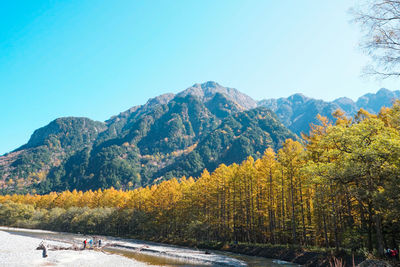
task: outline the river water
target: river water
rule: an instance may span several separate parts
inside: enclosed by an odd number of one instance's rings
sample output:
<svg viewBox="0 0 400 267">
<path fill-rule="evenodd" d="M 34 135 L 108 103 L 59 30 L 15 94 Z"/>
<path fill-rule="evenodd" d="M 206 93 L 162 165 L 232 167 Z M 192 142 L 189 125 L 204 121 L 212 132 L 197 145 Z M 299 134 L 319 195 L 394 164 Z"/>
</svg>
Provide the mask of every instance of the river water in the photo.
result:
<svg viewBox="0 0 400 267">
<path fill-rule="evenodd" d="M 196 260 L 196 254 L 208 254 L 209 252 L 199 250 L 195 251 L 187 248 L 169 245 L 153 243 L 144 241 L 98 236 L 102 239 L 103 243 L 123 244 L 121 246 L 113 247 L 106 246 L 103 250 L 109 253 L 115 254 L 134 259 L 138 261 L 157 266 L 174 267 L 190 267 L 213 266 L 222 266 L 219 264 L 215 264 L 208 262 L 203 262 Z M 288 266 L 292 267 L 297 265 L 277 260 L 226 252 L 212 251 L 210 256 L 214 255 L 225 260 L 224 265 L 229 266 L 269 267 L 283 267 Z M 82 244 L 82 240 L 91 238 L 93 237 L 79 234 L 39 231 L 23 229 L 10 228 L 8 229 L 0 229 L 12 234 L 34 237 L 46 240 L 54 240 L 72 244 Z M 154 252 L 139 251 L 136 249 L 129 249 L 130 245 L 147 247 L 158 249 L 161 253 Z M 163 252 L 165 251 L 173 251 L 172 256 Z M 180 257 L 175 257 L 174 255 L 180 256 L 182 254 L 186 255 L 184 258 Z"/>
</svg>

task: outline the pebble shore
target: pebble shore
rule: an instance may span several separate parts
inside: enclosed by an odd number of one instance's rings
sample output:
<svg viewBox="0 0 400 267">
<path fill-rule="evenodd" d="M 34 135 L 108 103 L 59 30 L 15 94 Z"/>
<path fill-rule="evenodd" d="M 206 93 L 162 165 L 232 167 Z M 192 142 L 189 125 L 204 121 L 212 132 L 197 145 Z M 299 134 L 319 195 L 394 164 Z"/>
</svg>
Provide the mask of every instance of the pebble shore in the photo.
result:
<svg viewBox="0 0 400 267">
<path fill-rule="evenodd" d="M 48 258 L 42 258 L 42 250 L 35 250 L 43 239 L 22 236 L 18 235 L 14 235 L 0 230 L 0 266 L 11 266 L 15 267 L 34 266 L 89 266 L 97 267 L 106 266 L 120 266 L 149 267 L 147 264 L 117 255 L 107 254 L 99 251 L 87 250 L 80 250 L 76 251 L 70 250 L 60 250 L 56 251 L 48 250 Z M 52 241 L 45 241 L 46 244 L 54 246 L 63 246 L 68 247 L 70 244 Z"/>
</svg>

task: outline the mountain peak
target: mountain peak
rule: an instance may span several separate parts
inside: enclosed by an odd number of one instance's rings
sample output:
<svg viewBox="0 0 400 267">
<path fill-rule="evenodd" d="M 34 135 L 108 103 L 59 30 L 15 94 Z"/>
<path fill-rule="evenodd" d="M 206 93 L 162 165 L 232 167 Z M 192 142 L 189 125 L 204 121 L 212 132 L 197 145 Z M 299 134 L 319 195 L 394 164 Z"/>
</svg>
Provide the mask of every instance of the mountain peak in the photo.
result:
<svg viewBox="0 0 400 267">
<path fill-rule="evenodd" d="M 85 117 L 61 117 L 50 122 L 49 124 L 34 131 L 27 144 L 17 149 L 22 149 L 35 147 L 48 144 L 50 142 L 54 142 L 62 146 L 69 146 L 80 147 L 91 142 L 96 138 L 98 134 L 106 129 L 106 125 L 102 122 L 94 121 Z"/>
<path fill-rule="evenodd" d="M 351 104 L 354 104 L 354 101 L 351 99 L 347 97 L 341 97 L 336 99 L 332 102 L 336 103 L 340 103 L 349 104 L 347 103 Z"/>
<path fill-rule="evenodd" d="M 222 87 L 221 85 L 216 82 L 212 81 L 207 81 L 207 82 L 200 84 L 195 84 L 194 86 L 199 85 L 202 86 L 200 87 L 204 89 L 207 88 L 215 88 Z"/>
<path fill-rule="evenodd" d="M 309 98 L 300 93 L 296 93 L 296 94 L 291 95 L 288 99 L 292 101 L 304 103 L 304 101 L 305 103 L 308 99 Z"/>
<path fill-rule="evenodd" d="M 210 100 L 218 93 L 224 95 L 225 97 L 241 106 L 245 109 L 249 109 L 257 107 L 257 102 L 247 95 L 233 88 L 225 87 L 213 81 L 208 81 L 202 84 L 197 83 L 176 95 L 179 97 L 185 97 L 188 95 L 196 96 L 205 102 Z"/>
<path fill-rule="evenodd" d="M 378 90 L 376 94 L 377 95 L 393 95 L 393 92 L 385 88 L 382 88 Z"/>
</svg>

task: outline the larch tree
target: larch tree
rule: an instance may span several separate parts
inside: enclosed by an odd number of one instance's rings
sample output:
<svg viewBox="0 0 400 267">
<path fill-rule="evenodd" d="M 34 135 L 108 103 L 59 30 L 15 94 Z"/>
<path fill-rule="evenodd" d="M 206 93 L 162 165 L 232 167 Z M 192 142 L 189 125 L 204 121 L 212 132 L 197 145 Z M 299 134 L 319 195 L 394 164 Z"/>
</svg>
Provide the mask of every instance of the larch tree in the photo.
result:
<svg viewBox="0 0 400 267">
<path fill-rule="evenodd" d="M 294 141 L 291 139 L 287 139 L 278 153 L 278 159 L 281 164 L 283 168 L 283 172 L 287 179 L 288 179 L 290 190 L 291 217 L 292 243 L 298 243 L 297 230 L 297 210 L 299 201 L 297 201 L 299 184 L 301 183 L 300 178 L 300 169 L 302 165 L 303 157 L 303 147 L 298 141 Z M 302 203 L 299 204 L 302 205 Z"/>
</svg>

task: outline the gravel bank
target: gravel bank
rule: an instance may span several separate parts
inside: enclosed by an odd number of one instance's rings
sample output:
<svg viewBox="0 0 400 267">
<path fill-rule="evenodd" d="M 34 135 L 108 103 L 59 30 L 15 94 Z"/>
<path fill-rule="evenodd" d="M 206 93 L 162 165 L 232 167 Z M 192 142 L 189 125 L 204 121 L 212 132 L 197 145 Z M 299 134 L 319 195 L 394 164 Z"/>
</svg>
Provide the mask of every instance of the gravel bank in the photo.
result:
<svg viewBox="0 0 400 267">
<path fill-rule="evenodd" d="M 42 250 L 35 250 L 43 239 L 14 235 L 0 230 L 0 266 L 13 266 L 17 267 L 22 266 L 89 266 L 97 267 L 102 266 L 122 266 L 149 267 L 149 265 L 130 259 L 121 256 L 108 254 L 102 252 L 90 250 L 80 250 L 76 251 L 70 250 L 58 250 L 56 251 L 48 250 L 48 258 L 42 258 Z M 46 244 L 56 246 L 70 247 L 71 245 L 66 243 L 51 241 L 45 241 Z"/>
</svg>

